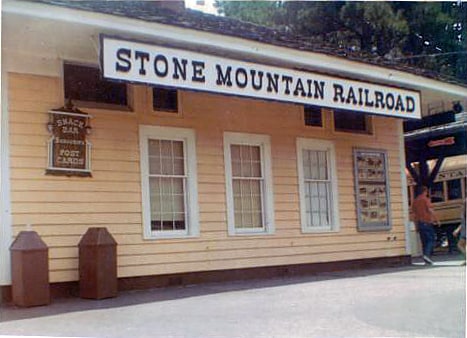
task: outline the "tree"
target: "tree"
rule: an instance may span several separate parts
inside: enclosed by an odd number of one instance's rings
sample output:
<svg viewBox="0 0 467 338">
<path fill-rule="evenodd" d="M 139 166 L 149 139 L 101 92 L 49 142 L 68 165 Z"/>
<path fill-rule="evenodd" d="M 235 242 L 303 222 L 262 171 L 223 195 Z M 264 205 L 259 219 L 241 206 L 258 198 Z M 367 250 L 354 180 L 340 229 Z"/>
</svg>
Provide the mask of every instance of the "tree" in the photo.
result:
<svg viewBox="0 0 467 338">
<path fill-rule="evenodd" d="M 278 21 L 278 18 L 281 14 L 281 1 L 230 1 L 216 0 L 215 5 L 218 9 L 219 14 L 225 15 L 227 17 L 232 17 L 244 21 L 260 25 L 269 26 L 274 25 L 274 22 Z"/>
<path fill-rule="evenodd" d="M 467 4 L 460 2 L 376 2 L 332 1 L 328 2 L 310 1 L 227 1 L 217 0 L 218 9 L 226 16 L 290 32 L 307 38 L 312 42 L 329 45 L 336 48 L 359 52 L 366 57 L 377 57 L 421 68 L 432 70 L 448 76 L 454 76 L 459 80 L 467 83 Z"/>
<path fill-rule="evenodd" d="M 362 51 L 380 56 L 385 56 L 392 52 L 398 54 L 404 42 L 405 37 L 408 32 L 408 25 L 406 21 L 402 16 L 400 11 L 395 12 L 389 3 L 385 2 L 349 2 L 342 7 L 340 13 L 341 23 L 346 30 L 352 33 L 353 40 L 357 39 L 359 43 L 359 47 Z"/>
<path fill-rule="evenodd" d="M 423 68 L 436 70 L 445 75 L 454 76 L 460 80 L 467 81 L 467 9 L 466 3 L 446 2 L 442 3 L 436 2 L 424 3 L 400 2 L 393 5 L 404 12 L 404 16 L 409 24 L 409 30 L 403 50 L 406 57 L 407 62 L 412 65 Z"/>
</svg>

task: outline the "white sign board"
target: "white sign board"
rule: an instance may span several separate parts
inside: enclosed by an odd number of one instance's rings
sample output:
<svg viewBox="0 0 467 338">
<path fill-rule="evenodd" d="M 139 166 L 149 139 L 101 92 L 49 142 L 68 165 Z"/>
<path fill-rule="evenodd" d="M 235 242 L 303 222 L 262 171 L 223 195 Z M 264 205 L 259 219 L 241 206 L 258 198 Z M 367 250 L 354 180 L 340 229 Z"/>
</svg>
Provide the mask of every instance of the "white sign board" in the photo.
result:
<svg viewBox="0 0 467 338">
<path fill-rule="evenodd" d="M 344 79 L 315 73 L 234 60 L 205 54 L 132 41 L 123 40 L 101 35 L 101 67 L 105 79 L 202 91 L 270 100 L 289 102 L 362 112 L 404 118 L 421 118 L 420 101 L 420 93 L 415 91 Z"/>
</svg>

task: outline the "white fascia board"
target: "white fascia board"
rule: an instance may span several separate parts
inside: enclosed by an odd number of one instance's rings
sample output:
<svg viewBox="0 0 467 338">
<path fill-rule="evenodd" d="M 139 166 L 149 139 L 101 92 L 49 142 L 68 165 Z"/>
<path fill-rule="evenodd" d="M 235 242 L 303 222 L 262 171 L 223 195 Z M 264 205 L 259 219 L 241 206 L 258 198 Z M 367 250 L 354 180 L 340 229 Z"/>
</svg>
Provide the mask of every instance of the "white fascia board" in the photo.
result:
<svg viewBox="0 0 467 338">
<path fill-rule="evenodd" d="M 125 34 L 143 35 L 145 37 L 153 37 L 159 40 L 163 39 L 185 45 L 197 45 L 212 49 L 213 47 L 222 52 L 238 53 L 249 55 L 258 59 L 273 59 L 280 62 L 336 75 L 342 74 L 356 79 L 372 81 L 419 90 L 428 89 L 452 95 L 463 97 L 467 97 L 467 88 L 457 85 L 405 72 L 329 55 L 322 53 L 295 50 L 291 48 L 281 47 L 249 40 L 190 29 L 99 13 L 48 5 L 10 0 L 6 0 L 3 4 L 3 12 L 23 15 L 52 20 L 98 27 L 107 32 L 121 32 Z"/>
</svg>

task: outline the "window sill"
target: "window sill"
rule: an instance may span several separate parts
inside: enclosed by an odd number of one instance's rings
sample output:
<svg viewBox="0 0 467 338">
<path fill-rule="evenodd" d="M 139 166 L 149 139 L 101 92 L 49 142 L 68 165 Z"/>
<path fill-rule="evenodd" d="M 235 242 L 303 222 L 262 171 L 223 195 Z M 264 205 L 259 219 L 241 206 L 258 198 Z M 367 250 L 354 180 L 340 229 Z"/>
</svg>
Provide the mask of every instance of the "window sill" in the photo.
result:
<svg viewBox="0 0 467 338">
<path fill-rule="evenodd" d="M 242 232 L 234 231 L 229 231 L 228 235 L 232 237 L 236 237 L 255 236 L 265 236 L 274 235 L 274 232 L 272 231 L 240 231 Z"/>
<path fill-rule="evenodd" d="M 360 232 L 380 232 L 391 231 L 392 227 L 389 225 L 382 226 L 378 226 L 372 225 L 374 226 L 367 226 L 363 227 L 361 226 L 357 227 L 357 230 Z"/>
<path fill-rule="evenodd" d="M 184 115 L 180 112 L 182 111 L 161 110 L 151 110 L 150 113 L 157 116 L 161 117 L 174 118 L 182 118 L 183 116 Z"/>
<path fill-rule="evenodd" d="M 97 110 L 103 110 L 119 112 L 133 112 L 133 108 L 129 105 L 125 105 L 111 104 L 95 102 L 88 101 L 72 100 L 73 103 L 76 107 L 81 108 Z"/>
<path fill-rule="evenodd" d="M 200 238 L 199 234 L 181 234 L 177 233 L 157 234 L 152 233 L 150 234 L 145 234 L 143 238 L 145 240 L 149 241 L 153 241 L 169 239 L 183 239 Z"/>
<path fill-rule="evenodd" d="M 315 228 L 317 229 L 303 228 L 302 226 L 302 233 L 305 234 L 316 234 L 333 233 L 337 233 L 340 231 L 338 226 L 334 226 L 336 227 L 326 228 Z"/>
</svg>

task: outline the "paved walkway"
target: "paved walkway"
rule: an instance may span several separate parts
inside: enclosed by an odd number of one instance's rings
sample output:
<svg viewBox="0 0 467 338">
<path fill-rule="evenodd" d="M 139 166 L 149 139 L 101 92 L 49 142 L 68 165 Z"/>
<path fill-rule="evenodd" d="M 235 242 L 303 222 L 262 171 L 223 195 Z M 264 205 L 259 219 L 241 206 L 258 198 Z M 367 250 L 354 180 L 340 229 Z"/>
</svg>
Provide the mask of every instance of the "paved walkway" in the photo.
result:
<svg viewBox="0 0 467 338">
<path fill-rule="evenodd" d="M 26 335 L 68 337 L 246 337 L 465 337 L 465 269 L 457 258 L 442 259 L 435 257 L 439 262 L 433 267 L 423 266 L 420 261 L 409 267 L 338 272 L 303 277 L 221 283 L 121 293 L 117 298 L 98 301 L 75 298 L 58 299 L 48 306 L 24 309 L 9 306 L 0 308 L 0 335 Z"/>
</svg>

